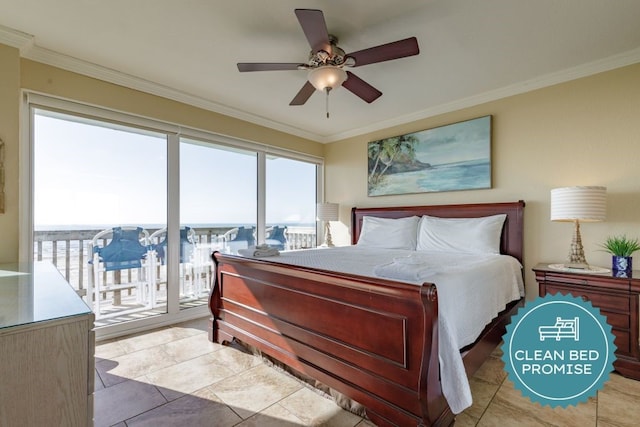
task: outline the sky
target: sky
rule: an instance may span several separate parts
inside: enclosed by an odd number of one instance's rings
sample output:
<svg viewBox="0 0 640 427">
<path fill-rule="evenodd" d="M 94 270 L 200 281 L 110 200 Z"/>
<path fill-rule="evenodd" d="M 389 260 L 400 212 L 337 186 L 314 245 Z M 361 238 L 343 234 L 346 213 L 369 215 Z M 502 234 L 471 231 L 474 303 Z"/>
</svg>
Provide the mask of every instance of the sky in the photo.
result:
<svg viewBox="0 0 640 427">
<path fill-rule="evenodd" d="M 165 134 L 135 131 L 122 127 L 117 129 L 77 122 L 36 114 L 34 128 L 34 223 L 36 228 L 57 225 L 166 224 L 167 144 Z M 252 153 L 213 148 L 194 141 L 183 140 L 180 147 L 181 224 L 256 224 L 256 154 Z M 283 158 L 267 159 L 267 224 L 315 223 L 315 165 Z"/>
<path fill-rule="evenodd" d="M 491 116 L 484 116 L 476 119 L 435 128 L 413 134 L 419 139 L 420 143 L 416 152 L 416 158 L 423 162 L 438 165 L 455 162 L 485 159 L 490 159 Z"/>
</svg>

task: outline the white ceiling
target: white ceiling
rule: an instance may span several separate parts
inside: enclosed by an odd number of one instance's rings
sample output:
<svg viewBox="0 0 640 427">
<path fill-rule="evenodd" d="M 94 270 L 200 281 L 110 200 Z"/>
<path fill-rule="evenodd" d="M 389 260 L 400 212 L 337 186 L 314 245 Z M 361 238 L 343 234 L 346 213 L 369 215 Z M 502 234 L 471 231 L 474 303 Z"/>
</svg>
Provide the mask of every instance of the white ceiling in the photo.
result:
<svg viewBox="0 0 640 427">
<path fill-rule="evenodd" d="M 640 61 L 640 0 L 381 0 L 307 1 L 293 0 L 109 0 L 0 0 L 0 41 L 20 48 L 22 56 L 176 99 L 321 142 L 332 141 L 380 129 Z M 378 100 L 369 105 L 344 88 L 330 93 L 330 119 L 325 118 L 325 97 L 316 92 L 304 106 L 287 105 L 306 81 L 305 71 L 237 72 L 236 62 L 306 62 L 310 48 L 294 13 L 295 8 L 322 9 L 330 33 L 339 37 L 339 44 L 347 53 L 416 35 L 422 53 L 417 56 L 355 68 L 351 71 L 384 93 Z"/>
</svg>

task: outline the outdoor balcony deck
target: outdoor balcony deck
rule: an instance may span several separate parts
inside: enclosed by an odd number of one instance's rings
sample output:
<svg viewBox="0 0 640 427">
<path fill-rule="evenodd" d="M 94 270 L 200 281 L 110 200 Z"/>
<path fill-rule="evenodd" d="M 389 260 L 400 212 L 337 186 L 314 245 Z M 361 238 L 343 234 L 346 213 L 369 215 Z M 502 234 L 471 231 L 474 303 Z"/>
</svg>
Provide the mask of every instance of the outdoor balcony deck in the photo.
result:
<svg viewBox="0 0 640 427">
<path fill-rule="evenodd" d="M 93 257 L 88 248 L 93 238 L 101 229 L 79 229 L 77 230 L 51 230 L 34 232 L 34 260 L 52 262 L 80 296 L 86 299 L 90 270 L 89 262 Z M 166 312 L 166 266 L 157 265 L 157 275 L 158 279 L 155 292 L 155 307 L 151 309 L 136 303 L 136 286 L 127 287 L 127 283 L 133 283 L 137 280 L 139 272 L 135 269 L 102 273 L 103 284 L 121 284 L 121 289 L 100 292 L 102 317 L 96 321 L 96 326 L 117 323 L 143 317 L 153 316 Z M 194 227 L 197 258 L 197 266 L 188 270 L 181 270 L 181 280 L 180 305 L 182 309 L 206 304 L 211 286 L 213 265 L 209 255 L 215 250 L 226 250 L 221 237 L 232 227 Z M 301 249 L 315 246 L 315 227 L 289 227 L 287 234 L 287 249 Z M 149 233 L 153 233 L 156 229 L 148 228 Z"/>
</svg>

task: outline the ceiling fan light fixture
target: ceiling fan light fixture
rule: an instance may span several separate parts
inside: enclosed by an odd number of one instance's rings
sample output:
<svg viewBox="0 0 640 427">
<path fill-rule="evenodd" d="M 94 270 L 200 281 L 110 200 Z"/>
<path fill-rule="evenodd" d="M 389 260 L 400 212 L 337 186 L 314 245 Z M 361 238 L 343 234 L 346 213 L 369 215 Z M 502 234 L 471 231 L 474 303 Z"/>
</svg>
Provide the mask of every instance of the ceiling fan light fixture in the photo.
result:
<svg viewBox="0 0 640 427">
<path fill-rule="evenodd" d="M 342 68 L 334 66 L 321 66 L 310 71 L 308 75 L 308 80 L 318 91 L 325 91 L 326 88 L 333 89 L 340 86 L 347 78 L 347 73 Z"/>
</svg>

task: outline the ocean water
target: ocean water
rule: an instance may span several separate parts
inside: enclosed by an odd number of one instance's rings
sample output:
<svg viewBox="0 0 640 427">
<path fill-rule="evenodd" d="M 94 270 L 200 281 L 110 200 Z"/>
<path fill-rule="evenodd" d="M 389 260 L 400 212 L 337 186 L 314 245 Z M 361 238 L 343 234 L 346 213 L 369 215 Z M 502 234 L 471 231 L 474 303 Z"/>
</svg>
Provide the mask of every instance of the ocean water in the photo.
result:
<svg viewBox="0 0 640 427">
<path fill-rule="evenodd" d="M 477 160 L 437 165 L 429 169 L 424 170 L 387 175 L 380 184 L 370 189 L 369 196 L 429 192 L 453 191 L 471 189 L 483 189 L 491 187 L 491 165 L 488 159 Z"/>
</svg>

